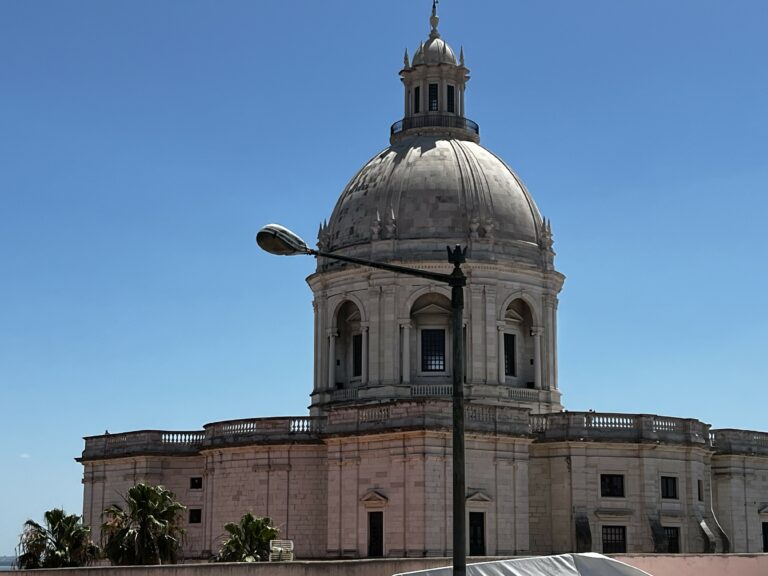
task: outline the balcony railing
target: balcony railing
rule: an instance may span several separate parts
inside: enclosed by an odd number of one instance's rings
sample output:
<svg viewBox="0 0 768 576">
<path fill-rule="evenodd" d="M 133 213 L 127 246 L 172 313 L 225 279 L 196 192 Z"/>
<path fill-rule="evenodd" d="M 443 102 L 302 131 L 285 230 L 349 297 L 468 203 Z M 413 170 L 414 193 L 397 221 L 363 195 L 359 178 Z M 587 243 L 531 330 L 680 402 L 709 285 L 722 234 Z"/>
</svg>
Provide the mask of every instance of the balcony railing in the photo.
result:
<svg viewBox="0 0 768 576">
<path fill-rule="evenodd" d="M 394 123 L 391 127 L 391 136 L 410 129 L 437 127 L 435 128 L 452 128 L 465 130 L 479 136 L 479 125 L 475 122 L 469 119 L 459 116 L 447 114 L 438 114 L 429 113 L 421 115 L 406 117 Z"/>
<path fill-rule="evenodd" d="M 418 391 L 422 397 L 379 405 L 357 406 L 336 409 L 327 417 L 289 417 L 248 419 L 218 422 L 206 425 L 202 431 L 174 431 L 146 430 L 86 437 L 83 459 L 109 458 L 136 455 L 195 455 L 208 448 L 249 444 L 291 442 L 320 442 L 324 434 L 336 434 L 383 431 L 389 429 L 452 428 L 451 404 L 448 398 L 451 386 L 431 385 L 436 387 Z M 733 429 L 709 430 L 709 426 L 697 420 L 651 415 L 584 412 L 566 412 L 532 415 L 525 409 L 503 406 L 490 406 L 469 403 L 466 407 L 466 431 L 532 437 L 542 442 L 565 441 L 655 443 L 694 445 L 714 449 L 716 453 L 768 455 L 768 433 Z"/>
</svg>

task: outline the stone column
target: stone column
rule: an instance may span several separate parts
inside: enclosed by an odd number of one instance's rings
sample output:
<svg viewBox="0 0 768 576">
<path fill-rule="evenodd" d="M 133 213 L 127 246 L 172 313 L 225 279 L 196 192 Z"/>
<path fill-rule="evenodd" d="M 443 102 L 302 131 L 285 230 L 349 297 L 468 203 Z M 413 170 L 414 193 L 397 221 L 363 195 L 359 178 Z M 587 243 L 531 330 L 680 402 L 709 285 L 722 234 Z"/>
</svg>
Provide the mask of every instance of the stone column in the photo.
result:
<svg viewBox="0 0 768 576">
<path fill-rule="evenodd" d="M 542 389 L 542 385 L 541 344 L 542 329 L 537 327 L 531 330 L 532 335 L 534 338 L 534 359 L 535 389 Z"/>
<path fill-rule="evenodd" d="M 401 352 L 402 358 L 401 362 L 402 368 L 402 384 L 410 384 L 410 330 L 411 326 L 410 322 L 405 322 L 401 324 L 402 330 Z"/>
<path fill-rule="evenodd" d="M 337 335 L 336 331 L 329 331 L 328 336 L 329 340 L 328 361 L 328 375 L 327 390 L 331 391 L 335 388 L 336 364 L 335 352 L 335 347 Z"/>
<path fill-rule="evenodd" d="M 498 384 L 506 384 L 505 361 L 505 343 L 504 341 L 505 325 L 497 325 L 498 343 L 498 358 L 497 362 L 498 368 Z"/>
<path fill-rule="evenodd" d="M 365 386 L 368 382 L 368 338 L 369 326 L 362 326 L 362 363 L 361 384 Z"/>
</svg>

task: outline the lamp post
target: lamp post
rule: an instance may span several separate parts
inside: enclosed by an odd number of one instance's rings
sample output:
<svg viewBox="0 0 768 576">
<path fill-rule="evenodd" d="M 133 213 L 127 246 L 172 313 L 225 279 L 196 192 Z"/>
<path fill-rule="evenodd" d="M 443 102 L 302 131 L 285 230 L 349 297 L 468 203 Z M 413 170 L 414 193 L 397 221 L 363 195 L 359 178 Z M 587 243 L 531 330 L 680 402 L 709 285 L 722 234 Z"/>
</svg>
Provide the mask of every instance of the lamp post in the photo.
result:
<svg viewBox="0 0 768 576">
<path fill-rule="evenodd" d="M 463 289 L 466 284 L 466 277 L 460 267 L 465 261 L 466 249 L 456 245 L 454 249 L 447 247 L 448 261 L 455 266 L 450 274 L 438 273 L 310 249 L 300 237 L 286 228 L 276 224 L 269 224 L 260 229 L 256 237 L 257 244 L 267 252 L 278 255 L 292 255 L 301 254 L 322 257 L 422 278 L 446 284 L 451 287 L 452 347 L 453 370 L 452 403 L 453 441 L 452 459 L 453 477 L 453 570 L 454 576 L 466 576 L 466 566 L 465 470 L 463 374 L 464 370 L 463 316 L 464 298 Z"/>
</svg>

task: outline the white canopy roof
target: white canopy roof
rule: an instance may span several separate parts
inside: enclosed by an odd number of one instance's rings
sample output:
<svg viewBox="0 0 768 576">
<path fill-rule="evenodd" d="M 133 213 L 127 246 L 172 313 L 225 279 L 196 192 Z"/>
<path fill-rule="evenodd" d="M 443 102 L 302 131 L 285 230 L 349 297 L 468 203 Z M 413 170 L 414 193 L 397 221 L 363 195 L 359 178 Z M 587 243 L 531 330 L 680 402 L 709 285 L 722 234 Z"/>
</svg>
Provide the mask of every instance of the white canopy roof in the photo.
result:
<svg viewBox="0 0 768 576">
<path fill-rule="evenodd" d="M 596 553 L 585 553 L 583 554 L 569 554 L 487 562 L 467 565 L 467 576 L 653 576 L 646 572 L 629 565 Z M 394 575 L 398 576 L 451 576 L 453 567 L 445 567 Z"/>
</svg>

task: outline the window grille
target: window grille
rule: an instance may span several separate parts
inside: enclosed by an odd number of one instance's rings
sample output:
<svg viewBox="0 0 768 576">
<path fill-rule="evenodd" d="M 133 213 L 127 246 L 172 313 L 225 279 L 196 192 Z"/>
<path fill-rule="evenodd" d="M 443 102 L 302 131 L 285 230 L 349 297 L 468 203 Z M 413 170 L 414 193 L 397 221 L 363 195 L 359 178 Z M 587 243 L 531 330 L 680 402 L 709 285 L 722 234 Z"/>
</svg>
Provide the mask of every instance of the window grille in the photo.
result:
<svg viewBox="0 0 768 576">
<path fill-rule="evenodd" d="M 429 84 L 429 111 L 439 111 L 438 102 L 438 84 Z"/>
<path fill-rule="evenodd" d="M 442 372 L 446 370 L 445 353 L 445 331 L 441 329 L 425 329 L 421 331 L 421 368 L 423 372 Z"/>
<path fill-rule="evenodd" d="M 455 113 L 455 88 L 451 85 L 447 85 L 447 111 L 451 113 Z"/>
<path fill-rule="evenodd" d="M 624 476 L 619 474 L 601 474 L 600 478 L 601 488 L 601 497 L 619 497 L 623 498 L 625 496 L 624 487 Z"/>
<path fill-rule="evenodd" d="M 680 527 L 664 527 L 664 531 L 667 542 L 667 553 L 680 553 Z"/>
<path fill-rule="evenodd" d="M 626 553 L 626 526 L 602 526 L 602 548 L 604 554 L 615 553 Z"/>
</svg>

